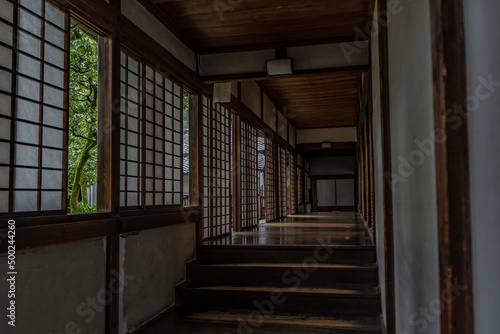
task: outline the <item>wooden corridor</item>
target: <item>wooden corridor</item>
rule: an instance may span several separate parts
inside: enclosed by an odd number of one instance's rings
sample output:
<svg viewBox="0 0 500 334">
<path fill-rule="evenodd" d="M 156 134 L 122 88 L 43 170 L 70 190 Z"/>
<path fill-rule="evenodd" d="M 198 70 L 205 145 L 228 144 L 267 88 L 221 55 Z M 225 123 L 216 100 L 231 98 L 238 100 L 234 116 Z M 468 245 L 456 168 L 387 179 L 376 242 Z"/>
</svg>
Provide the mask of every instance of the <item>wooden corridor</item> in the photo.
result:
<svg viewBox="0 0 500 334">
<path fill-rule="evenodd" d="M 177 288 L 177 304 L 175 310 L 154 322 L 140 332 L 145 334 L 166 333 L 184 334 L 189 333 L 215 334 L 250 333 L 260 334 L 281 333 L 347 333 L 380 334 L 381 330 L 379 319 L 380 303 L 375 247 L 359 215 L 349 213 L 298 215 L 276 222 L 263 224 L 257 228 L 199 246 L 197 250 L 197 260 L 187 265 L 187 282 Z"/>
</svg>

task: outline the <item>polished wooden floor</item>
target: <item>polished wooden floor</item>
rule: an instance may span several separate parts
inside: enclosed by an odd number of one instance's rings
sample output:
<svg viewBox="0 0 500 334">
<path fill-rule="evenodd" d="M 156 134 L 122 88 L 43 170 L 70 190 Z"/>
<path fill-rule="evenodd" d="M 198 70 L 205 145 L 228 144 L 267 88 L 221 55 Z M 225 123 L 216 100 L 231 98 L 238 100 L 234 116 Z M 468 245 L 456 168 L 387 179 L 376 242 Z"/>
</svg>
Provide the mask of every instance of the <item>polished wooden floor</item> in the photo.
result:
<svg viewBox="0 0 500 334">
<path fill-rule="evenodd" d="M 369 246 L 374 244 L 359 214 L 355 213 L 313 213 L 305 215 L 296 215 L 284 218 L 277 222 L 264 223 L 259 226 L 243 232 L 235 233 L 228 237 L 207 243 L 206 245 L 235 245 L 300 246 L 317 245 L 319 241 L 334 246 L 346 245 Z"/>
<path fill-rule="evenodd" d="M 375 247 L 362 219 L 356 213 L 318 213 L 305 215 L 297 215 L 282 219 L 278 222 L 264 223 L 255 228 L 198 246 L 196 262 L 188 264 L 186 283 L 177 289 L 177 306 L 175 310 L 154 321 L 137 333 L 150 334 L 164 333 L 181 334 L 195 333 L 204 334 L 274 334 L 278 333 L 301 334 L 320 334 L 324 333 L 341 334 L 380 334 L 380 300 Z M 273 293 L 280 293 L 287 298 L 286 304 L 274 305 L 272 314 L 259 313 L 255 303 L 267 301 Z M 309 271 L 303 259 L 310 259 L 319 246 L 333 249 L 330 257 L 315 264 L 314 269 Z M 303 270 L 299 288 L 292 286 L 282 277 L 286 271 Z"/>
</svg>

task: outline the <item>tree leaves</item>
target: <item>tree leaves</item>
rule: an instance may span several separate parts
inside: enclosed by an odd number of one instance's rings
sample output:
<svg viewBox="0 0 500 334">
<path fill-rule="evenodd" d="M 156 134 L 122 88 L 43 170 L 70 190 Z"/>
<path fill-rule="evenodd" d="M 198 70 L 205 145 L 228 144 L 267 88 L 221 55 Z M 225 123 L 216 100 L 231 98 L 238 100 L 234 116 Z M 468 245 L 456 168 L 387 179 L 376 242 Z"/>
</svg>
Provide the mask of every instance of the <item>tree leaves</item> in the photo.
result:
<svg viewBox="0 0 500 334">
<path fill-rule="evenodd" d="M 71 28 L 70 49 L 69 99 L 69 126 L 68 147 L 69 151 L 68 158 L 68 197 L 79 195 L 71 193 L 76 184 L 80 184 L 84 192 L 90 185 L 96 185 L 97 179 L 97 146 L 90 151 L 90 156 L 85 163 L 79 180 L 75 180 L 75 176 L 79 175 L 77 168 L 85 148 L 91 142 L 96 143 L 98 134 L 97 120 L 98 76 L 98 44 L 97 39 L 87 33 L 79 25 L 75 25 Z M 84 203 L 73 210 L 80 212 L 80 208 L 90 208 Z"/>
</svg>

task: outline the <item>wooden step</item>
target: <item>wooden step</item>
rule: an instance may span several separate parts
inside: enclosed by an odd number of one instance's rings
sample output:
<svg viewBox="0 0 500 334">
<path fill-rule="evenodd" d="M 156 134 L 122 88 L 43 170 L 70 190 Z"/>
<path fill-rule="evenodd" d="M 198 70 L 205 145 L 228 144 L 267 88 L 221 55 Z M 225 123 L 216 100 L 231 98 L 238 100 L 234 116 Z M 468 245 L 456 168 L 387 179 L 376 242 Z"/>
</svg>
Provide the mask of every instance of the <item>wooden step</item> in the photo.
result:
<svg viewBox="0 0 500 334">
<path fill-rule="evenodd" d="M 318 263 L 329 264 L 336 264 L 359 263 L 363 264 L 376 262 L 376 251 L 375 246 L 334 246 L 325 245 L 275 246 L 245 245 L 226 246 L 210 245 L 199 245 L 197 248 L 197 261 L 200 263 L 256 263 L 264 261 L 268 263 L 302 263 L 310 258 L 315 259 Z"/>
<path fill-rule="evenodd" d="M 309 264 L 275 263 L 249 263 L 227 264 L 202 264 L 194 263 L 187 266 L 187 278 L 188 282 L 191 286 L 208 285 L 242 285 L 255 286 L 260 285 L 282 287 L 291 287 L 299 284 L 304 287 L 329 287 L 354 285 L 355 286 L 372 286 L 374 287 L 378 285 L 378 269 L 376 265 L 372 264 L 319 264 L 313 265 Z"/>
<path fill-rule="evenodd" d="M 353 334 L 381 334 L 380 323 L 376 317 L 353 317 L 345 316 L 325 317 L 309 315 L 279 315 L 254 319 L 253 317 L 249 319 L 249 314 L 240 312 L 215 312 L 194 313 L 172 312 L 151 323 L 136 333 L 145 334 L 157 334 L 161 333 L 176 334 L 230 334 L 234 333 L 251 334 Z"/>
<path fill-rule="evenodd" d="M 226 324 L 232 324 L 242 332 L 246 329 L 254 329 L 262 327 L 275 326 L 286 326 L 287 329 L 292 331 L 300 328 L 307 329 L 307 332 L 320 329 L 332 331 L 341 331 L 344 333 L 374 333 L 381 334 L 381 329 L 379 317 L 365 317 L 340 315 L 336 316 L 322 316 L 306 314 L 297 314 L 295 315 L 281 314 L 266 316 L 259 314 L 253 314 L 238 312 L 207 311 L 199 313 L 191 313 L 180 315 L 184 321 Z"/>
<path fill-rule="evenodd" d="M 330 314 L 334 313 L 378 316 L 380 312 L 380 295 L 376 288 L 358 288 L 354 289 L 338 288 L 309 288 L 305 287 L 293 288 L 285 288 L 262 286 L 257 287 L 243 286 L 217 286 L 189 287 L 184 286 L 178 289 L 177 300 L 180 308 L 191 310 L 232 310 L 239 309 L 259 311 L 266 315 L 271 315 L 275 312 L 282 313 L 319 313 Z"/>
</svg>

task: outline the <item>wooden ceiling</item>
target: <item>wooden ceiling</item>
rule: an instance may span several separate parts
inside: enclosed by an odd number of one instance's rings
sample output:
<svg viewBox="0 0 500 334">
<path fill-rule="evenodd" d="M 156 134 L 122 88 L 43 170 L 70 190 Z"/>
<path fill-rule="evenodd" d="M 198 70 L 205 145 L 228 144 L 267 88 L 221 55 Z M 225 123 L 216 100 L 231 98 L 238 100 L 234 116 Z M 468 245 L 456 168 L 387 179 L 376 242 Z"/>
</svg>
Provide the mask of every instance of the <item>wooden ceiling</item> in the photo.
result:
<svg viewBox="0 0 500 334">
<path fill-rule="evenodd" d="M 357 104 L 360 87 L 361 70 L 350 70 L 329 73 L 321 73 L 268 79 L 259 82 L 262 88 L 269 93 L 285 112 L 287 117 L 297 129 L 357 126 Z"/>
<path fill-rule="evenodd" d="M 368 19 L 369 0 L 204 0 L 138 0 L 184 41 L 199 53 L 221 52 L 290 46 L 353 41 L 356 33 L 354 27 L 364 28 Z"/>
</svg>

